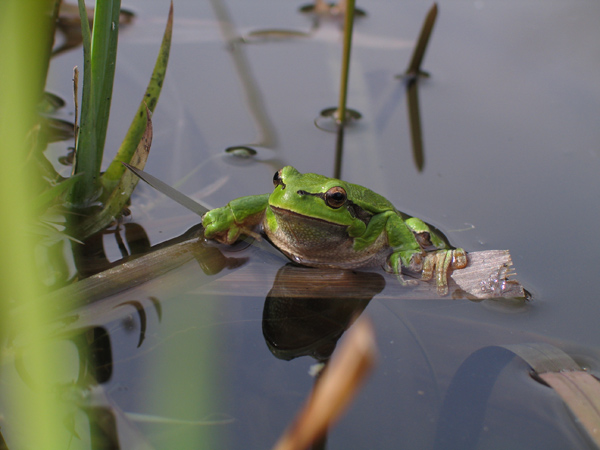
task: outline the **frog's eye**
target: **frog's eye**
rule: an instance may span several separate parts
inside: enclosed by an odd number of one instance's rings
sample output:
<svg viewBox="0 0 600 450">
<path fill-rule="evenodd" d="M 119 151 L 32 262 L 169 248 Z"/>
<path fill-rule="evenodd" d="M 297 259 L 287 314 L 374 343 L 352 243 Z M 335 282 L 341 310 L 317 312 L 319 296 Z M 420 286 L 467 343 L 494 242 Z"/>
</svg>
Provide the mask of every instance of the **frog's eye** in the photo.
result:
<svg viewBox="0 0 600 450">
<path fill-rule="evenodd" d="M 280 170 L 276 172 L 273 177 L 273 183 L 276 188 L 278 186 L 281 185 L 283 190 L 284 188 L 285 190 L 285 185 L 281 176 L 281 170 Z"/>
<path fill-rule="evenodd" d="M 337 186 L 330 189 L 325 193 L 325 201 L 328 206 L 334 209 L 340 208 L 342 206 L 346 203 L 347 197 L 346 191 L 341 187 Z"/>
</svg>

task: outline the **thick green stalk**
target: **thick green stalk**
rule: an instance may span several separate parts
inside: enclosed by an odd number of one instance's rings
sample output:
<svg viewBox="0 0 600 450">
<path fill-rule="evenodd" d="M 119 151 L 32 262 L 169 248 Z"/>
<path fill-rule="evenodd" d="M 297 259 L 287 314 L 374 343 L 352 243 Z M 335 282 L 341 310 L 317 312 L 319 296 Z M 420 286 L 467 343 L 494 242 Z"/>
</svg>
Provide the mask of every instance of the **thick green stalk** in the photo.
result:
<svg viewBox="0 0 600 450">
<path fill-rule="evenodd" d="M 99 178 L 110 109 L 116 60 L 120 6 L 120 0 L 103 0 L 97 2 L 94 17 L 93 35 L 91 35 L 84 0 L 78 0 L 81 20 L 84 54 L 84 62 L 80 128 L 76 149 L 76 154 L 74 174 L 83 173 L 80 181 L 76 183 L 72 192 L 71 201 L 75 207 L 82 207 L 86 206 L 96 199 L 100 193 L 100 182 Z"/>
<path fill-rule="evenodd" d="M 82 39 L 84 60 L 83 65 L 83 81 L 82 90 L 81 113 L 79 124 L 79 130 L 76 145 L 76 156 L 73 169 L 74 175 L 81 174 L 81 180 L 75 184 L 71 194 L 71 203 L 76 206 L 84 206 L 87 200 L 92 197 L 94 191 L 96 166 L 95 158 L 89 156 L 94 150 L 96 139 L 96 132 L 94 100 L 91 71 L 91 33 L 84 0 L 78 0 L 82 31 Z"/>
<path fill-rule="evenodd" d="M 42 321 L 52 317 L 52 305 L 42 301 L 44 290 L 38 281 L 34 253 L 35 243 L 29 226 L 36 220 L 32 206 L 37 195 L 39 180 L 35 172 L 27 170 L 25 160 L 29 150 L 26 137 L 36 119 L 35 106 L 39 100 L 39 89 L 45 79 L 50 20 L 53 0 L 1 0 L 0 5 L 0 91 L 0 110 L 3 114 L 0 123 L 0 150 L 2 157 L 0 168 L 0 208 L 2 215 L 0 226 L 0 336 L 5 338 L 8 326 L 13 337 L 9 343 L 3 338 L 3 356 L 16 353 L 15 345 L 22 344 L 24 335 L 32 336 L 28 346 L 22 348 L 27 359 L 27 371 L 29 386 L 16 374 L 13 362 L 3 361 L 0 386 L 3 420 L 2 432 L 9 430 L 11 435 L 10 448 L 23 448 L 57 450 L 67 448 L 68 442 L 64 435 L 65 409 L 52 396 L 57 373 L 65 363 L 43 340 L 33 337 L 40 329 Z M 26 312 L 19 317 L 8 320 L 7 310 L 19 304 Z"/>
<path fill-rule="evenodd" d="M 117 53 L 118 34 L 121 0 L 101 0 L 96 2 L 91 50 L 92 57 L 91 63 L 95 100 L 97 114 L 96 131 L 96 163 L 99 171 L 102 159 L 109 118 Z"/>
</svg>

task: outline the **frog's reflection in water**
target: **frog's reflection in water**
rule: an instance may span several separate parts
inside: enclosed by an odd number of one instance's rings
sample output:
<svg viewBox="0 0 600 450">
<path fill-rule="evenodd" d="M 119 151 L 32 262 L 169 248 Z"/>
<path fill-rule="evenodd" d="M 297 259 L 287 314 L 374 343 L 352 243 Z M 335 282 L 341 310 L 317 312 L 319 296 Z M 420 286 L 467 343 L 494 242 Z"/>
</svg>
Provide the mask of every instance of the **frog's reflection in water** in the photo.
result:
<svg viewBox="0 0 600 450">
<path fill-rule="evenodd" d="M 363 311 L 374 296 L 383 290 L 386 281 L 382 275 L 375 273 L 335 269 L 314 269 L 287 264 L 279 270 L 272 289 L 265 300 L 262 325 L 264 338 L 271 352 L 279 359 L 289 360 L 302 356 L 311 356 L 321 362 L 327 361 L 333 352 L 339 339 L 345 331 Z"/>
</svg>

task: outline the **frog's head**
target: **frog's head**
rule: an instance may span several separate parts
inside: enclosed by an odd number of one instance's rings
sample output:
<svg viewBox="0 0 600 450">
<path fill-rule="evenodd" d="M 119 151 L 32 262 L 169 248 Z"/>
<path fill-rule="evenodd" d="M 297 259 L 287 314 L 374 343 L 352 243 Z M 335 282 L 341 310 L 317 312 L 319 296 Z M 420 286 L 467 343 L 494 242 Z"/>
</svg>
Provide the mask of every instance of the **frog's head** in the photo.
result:
<svg viewBox="0 0 600 450">
<path fill-rule="evenodd" d="M 292 215 L 315 219 L 332 224 L 351 227 L 353 232 L 365 229 L 368 219 L 357 214 L 359 208 L 352 202 L 353 185 L 340 180 L 310 173 L 302 174 L 290 166 L 286 166 L 274 174 L 273 181 L 275 188 L 269 199 L 269 205 L 274 213 L 279 216 Z"/>
</svg>

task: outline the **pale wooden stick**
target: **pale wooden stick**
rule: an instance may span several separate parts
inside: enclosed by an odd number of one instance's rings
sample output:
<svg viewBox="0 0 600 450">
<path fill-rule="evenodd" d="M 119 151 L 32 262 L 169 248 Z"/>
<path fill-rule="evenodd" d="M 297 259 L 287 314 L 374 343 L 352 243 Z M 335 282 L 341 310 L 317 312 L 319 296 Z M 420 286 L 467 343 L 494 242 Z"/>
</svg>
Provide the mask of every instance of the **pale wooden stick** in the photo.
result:
<svg viewBox="0 0 600 450">
<path fill-rule="evenodd" d="M 329 426 L 338 419 L 358 390 L 363 381 L 374 365 L 376 352 L 373 329 L 369 321 L 363 318 L 355 323 L 325 369 L 310 395 L 307 402 L 297 416 L 295 420 L 273 448 L 273 450 L 304 450 L 313 442 L 324 434 Z"/>
</svg>

